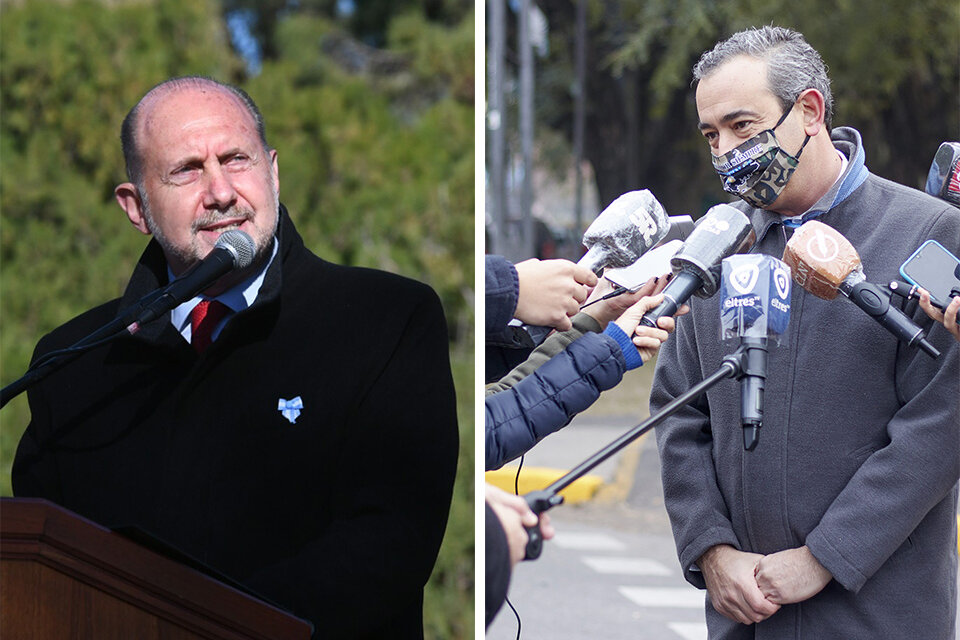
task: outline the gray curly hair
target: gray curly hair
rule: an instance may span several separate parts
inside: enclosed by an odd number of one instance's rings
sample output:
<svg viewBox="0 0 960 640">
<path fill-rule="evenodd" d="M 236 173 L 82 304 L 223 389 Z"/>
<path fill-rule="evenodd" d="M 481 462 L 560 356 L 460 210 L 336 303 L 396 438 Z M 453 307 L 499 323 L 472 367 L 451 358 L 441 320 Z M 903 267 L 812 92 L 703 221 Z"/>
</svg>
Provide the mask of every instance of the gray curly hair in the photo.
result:
<svg viewBox="0 0 960 640">
<path fill-rule="evenodd" d="M 783 27 L 766 26 L 737 32 L 727 39 L 716 44 L 713 49 L 704 53 L 693 68 L 694 83 L 708 76 L 734 57 L 744 55 L 766 61 L 768 65 L 768 83 L 772 92 L 778 99 L 785 110 L 791 107 L 803 91 L 810 88 L 816 89 L 823 95 L 825 106 L 825 125 L 830 131 L 833 114 L 833 100 L 827 68 L 818 52 L 807 42 L 801 33 Z"/>
</svg>

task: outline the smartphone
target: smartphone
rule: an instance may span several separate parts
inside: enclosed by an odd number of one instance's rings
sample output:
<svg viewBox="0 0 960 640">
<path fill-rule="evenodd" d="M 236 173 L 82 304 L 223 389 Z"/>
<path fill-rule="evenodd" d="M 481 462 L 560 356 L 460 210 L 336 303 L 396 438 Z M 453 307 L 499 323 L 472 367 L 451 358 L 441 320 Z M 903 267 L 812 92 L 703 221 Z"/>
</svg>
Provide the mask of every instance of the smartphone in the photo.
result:
<svg viewBox="0 0 960 640">
<path fill-rule="evenodd" d="M 931 302 L 943 309 L 954 295 L 960 295 L 960 258 L 954 255 L 935 240 L 927 240 L 900 266 L 900 274 L 910 283 L 924 288 L 931 294 Z"/>
<path fill-rule="evenodd" d="M 677 252 L 682 245 L 682 241 L 677 238 L 664 244 L 660 244 L 646 253 L 628 267 L 615 269 L 606 269 L 603 274 L 606 279 L 618 286 L 631 292 L 635 292 L 652 277 L 666 275 L 672 272 L 670 260 Z"/>
</svg>

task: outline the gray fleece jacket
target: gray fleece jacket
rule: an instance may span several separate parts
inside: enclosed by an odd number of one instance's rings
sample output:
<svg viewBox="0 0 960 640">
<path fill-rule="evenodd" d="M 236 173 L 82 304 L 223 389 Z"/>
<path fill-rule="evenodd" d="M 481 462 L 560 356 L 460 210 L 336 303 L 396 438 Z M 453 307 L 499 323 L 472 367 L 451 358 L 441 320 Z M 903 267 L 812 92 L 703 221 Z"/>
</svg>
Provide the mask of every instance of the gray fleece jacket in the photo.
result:
<svg viewBox="0 0 960 640">
<path fill-rule="evenodd" d="M 729 639 L 954 639 L 957 601 L 957 483 L 960 476 L 960 388 L 958 343 L 912 304 L 905 308 L 943 355 L 937 360 L 903 344 L 847 299 L 822 300 L 794 286 L 790 326 L 780 345 L 770 349 L 764 407 L 764 423 L 756 450 L 744 453 L 739 418 L 739 383 L 728 379 L 657 428 L 665 499 L 682 567 L 692 585 L 705 586 L 695 562 L 710 546 L 727 543 L 742 550 L 766 554 L 806 544 L 834 578 L 823 591 L 803 603 L 787 605 L 763 623 L 747 626 L 723 618 L 706 602 L 709 637 Z M 834 144 L 850 161 L 841 179 L 804 218 L 816 218 L 841 232 L 860 253 L 867 280 L 883 284 L 897 277 L 899 265 L 930 237 L 960 254 L 960 212 L 949 204 L 868 173 L 858 132 L 848 127 L 832 131 Z M 716 370 L 724 356 L 736 347 L 719 341 L 718 300 L 693 300 L 691 314 L 678 319 L 676 335 L 661 347 L 651 399 L 651 413 Z M 737 203 L 750 217 L 759 238 L 753 251 L 781 257 L 791 230 L 780 215 Z"/>
</svg>

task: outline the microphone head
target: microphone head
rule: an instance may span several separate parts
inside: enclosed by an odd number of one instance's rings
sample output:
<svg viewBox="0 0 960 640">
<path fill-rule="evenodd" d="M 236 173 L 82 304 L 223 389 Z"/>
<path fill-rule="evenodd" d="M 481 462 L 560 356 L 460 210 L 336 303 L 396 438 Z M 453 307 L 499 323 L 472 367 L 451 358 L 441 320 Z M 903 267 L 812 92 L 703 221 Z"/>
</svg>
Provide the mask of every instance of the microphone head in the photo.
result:
<svg viewBox="0 0 960 640">
<path fill-rule="evenodd" d="M 242 269 L 252 264 L 256 251 L 255 243 L 247 233 L 238 229 L 230 229 L 220 235 L 215 244 L 215 248 L 221 248 L 227 250 L 233 256 L 233 269 Z"/>
<path fill-rule="evenodd" d="M 700 297 L 709 298 L 717 292 L 720 282 L 721 261 L 728 256 L 750 250 L 756 239 L 756 234 L 747 216 L 736 208 L 726 204 L 720 204 L 710 208 L 697 222 L 696 225 L 675 255 L 671 259 L 671 266 L 675 274 L 685 271 L 690 272 L 704 283 L 694 294 Z"/>
<path fill-rule="evenodd" d="M 938 149 L 929 170 L 925 188 L 926 193 L 942 199 L 960 208 L 960 142 L 943 142 Z"/>
<path fill-rule="evenodd" d="M 789 325 L 790 310 L 791 278 L 789 266 L 774 257 L 762 254 L 744 254 L 723 258 L 721 267 L 720 304 L 721 339 L 752 337 L 759 338 L 773 338 L 779 345 L 779 339 Z"/>
<path fill-rule="evenodd" d="M 622 268 L 633 264 L 640 256 L 658 243 L 668 232 L 670 223 L 663 207 L 649 190 L 639 190 L 622 194 L 602 211 L 584 233 L 583 243 L 589 250 L 579 262 L 599 274 L 606 268 Z"/>
<path fill-rule="evenodd" d="M 783 255 L 783 261 L 790 267 L 795 282 L 818 298 L 829 300 L 836 298 L 840 287 L 847 278 L 861 267 L 861 260 L 856 250 L 844 236 L 831 227 L 817 220 L 810 220 L 799 227 L 787 243 Z"/>
</svg>

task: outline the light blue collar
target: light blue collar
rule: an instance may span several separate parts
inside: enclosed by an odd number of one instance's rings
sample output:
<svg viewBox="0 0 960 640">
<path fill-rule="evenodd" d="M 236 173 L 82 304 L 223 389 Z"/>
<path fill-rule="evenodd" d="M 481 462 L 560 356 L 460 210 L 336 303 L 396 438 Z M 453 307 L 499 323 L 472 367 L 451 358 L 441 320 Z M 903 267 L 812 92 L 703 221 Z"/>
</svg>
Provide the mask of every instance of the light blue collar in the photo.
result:
<svg viewBox="0 0 960 640">
<path fill-rule="evenodd" d="M 838 127 L 831 132 L 831 138 L 835 146 L 848 160 L 847 167 L 829 191 L 825 194 L 805 213 L 800 216 L 783 220 L 784 227 L 797 228 L 805 222 L 821 215 L 843 202 L 849 196 L 867 179 L 869 172 L 865 164 L 865 155 L 860 134 L 857 130 L 851 127 Z"/>
</svg>

